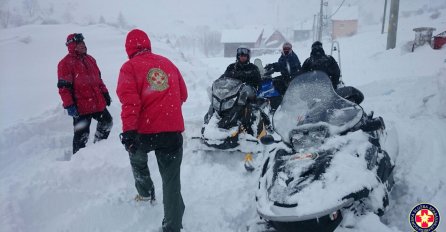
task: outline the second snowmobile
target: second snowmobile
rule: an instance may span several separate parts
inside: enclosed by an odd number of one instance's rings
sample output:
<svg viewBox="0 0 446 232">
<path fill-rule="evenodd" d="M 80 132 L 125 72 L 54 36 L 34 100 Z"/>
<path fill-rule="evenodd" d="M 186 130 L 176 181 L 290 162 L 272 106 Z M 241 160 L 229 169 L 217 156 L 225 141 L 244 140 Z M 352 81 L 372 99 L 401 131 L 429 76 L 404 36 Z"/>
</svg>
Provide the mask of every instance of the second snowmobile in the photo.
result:
<svg viewBox="0 0 446 232">
<path fill-rule="evenodd" d="M 201 130 L 201 135 L 200 139 L 208 148 L 221 150 L 234 151 L 238 151 L 246 153 L 245 160 L 245 167 L 249 172 L 254 169 L 252 162 L 254 153 L 261 153 L 263 147 L 260 143 L 259 139 L 266 134 L 266 125 L 270 125 L 269 117 L 263 111 L 256 103 L 256 90 L 252 87 L 244 83 L 237 79 L 226 77 L 221 77 L 212 84 L 211 106 L 204 118 L 204 124 Z"/>
</svg>

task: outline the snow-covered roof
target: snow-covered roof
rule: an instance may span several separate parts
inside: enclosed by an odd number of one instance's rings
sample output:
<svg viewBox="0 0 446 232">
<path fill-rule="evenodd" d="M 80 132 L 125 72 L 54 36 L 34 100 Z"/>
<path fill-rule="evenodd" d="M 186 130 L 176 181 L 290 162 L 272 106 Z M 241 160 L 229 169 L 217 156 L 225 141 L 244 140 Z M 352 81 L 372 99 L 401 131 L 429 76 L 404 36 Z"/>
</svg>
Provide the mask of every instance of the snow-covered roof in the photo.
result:
<svg viewBox="0 0 446 232">
<path fill-rule="evenodd" d="M 277 30 L 272 27 L 264 27 L 262 37 L 263 40 L 266 40 Z"/>
<path fill-rule="evenodd" d="M 256 43 L 262 31 L 261 29 L 234 29 L 232 30 L 223 30 L 222 32 L 221 43 Z"/>
<path fill-rule="evenodd" d="M 357 20 L 359 17 L 359 8 L 356 6 L 350 6 L 348 7 L 342 7 L 333 15 L 331 19 L 334 20 Z"/>
</svg>

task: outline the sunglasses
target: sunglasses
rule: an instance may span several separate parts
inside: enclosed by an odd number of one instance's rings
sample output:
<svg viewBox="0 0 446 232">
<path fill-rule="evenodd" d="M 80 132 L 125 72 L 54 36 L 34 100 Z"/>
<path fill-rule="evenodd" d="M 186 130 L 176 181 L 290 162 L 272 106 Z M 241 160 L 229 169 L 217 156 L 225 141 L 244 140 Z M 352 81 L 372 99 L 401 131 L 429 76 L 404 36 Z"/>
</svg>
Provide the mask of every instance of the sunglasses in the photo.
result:
<svg viewBox="0 0 446 232">
<path fill-rule="evenodd" d="M 83 33 L 75 33 L 73 38 L 69 40 L 66 42 L 66 46 L 67 46 L 71 43 L 73 42 L 80 43 L 78 42 L 83 42 L 84 38 L 82 34 Z"/>
</svg>

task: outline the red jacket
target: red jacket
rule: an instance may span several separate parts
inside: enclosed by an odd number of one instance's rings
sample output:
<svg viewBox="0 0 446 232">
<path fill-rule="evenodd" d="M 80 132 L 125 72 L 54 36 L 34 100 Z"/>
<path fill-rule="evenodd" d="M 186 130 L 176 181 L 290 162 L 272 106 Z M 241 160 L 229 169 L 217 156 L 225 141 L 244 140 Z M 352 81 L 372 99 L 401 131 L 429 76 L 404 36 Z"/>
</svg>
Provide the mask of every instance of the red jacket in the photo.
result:
<svg viewBox="0 0 446 232">
<path fill-rule="evenodd" d="M 79 55 L 75 53 L 73 49 L 69 48 L 69 54 L 64 57 L 58 64 L 58 83 L 59 93 L 62 99 L 64 108 L 75 104 L 80 115 L 90 114 L 103 111 L 106 106 L 106 102 L 103 93 L 109 93 L 101 78 L 99 69 L 94 58 L 89 55 Z"/>
<path fill-rule="evenodd" d="M 121 68 L 118 81 L 117 94 L 122 104 L 121 120 L 122 118 L 123 131 L 136 130 L 140 133 L 145 134 L 151 134 L 163 132 L 180 132 L 184 131 L 184 123 L 181 106 L 187 100 L 187 89 L 182 76 L 178 69 L 171 61 L 164 57 L 152 53 L 150 41 L 148 37 L 143 31 L 135 29 L 130 32 L 127 36 L 126 43 L 126 49 L 129 59 Z"/>
</svg>

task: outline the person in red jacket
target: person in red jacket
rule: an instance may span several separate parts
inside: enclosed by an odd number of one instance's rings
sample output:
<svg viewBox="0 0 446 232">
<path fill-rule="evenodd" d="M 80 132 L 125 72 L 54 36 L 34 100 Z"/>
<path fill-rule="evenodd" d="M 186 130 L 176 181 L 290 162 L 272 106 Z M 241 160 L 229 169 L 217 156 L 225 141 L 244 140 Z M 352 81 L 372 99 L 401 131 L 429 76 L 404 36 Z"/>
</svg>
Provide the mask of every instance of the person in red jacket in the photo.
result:
<svg viewBox="0 0 446 232">
<path fill-rule="evenodd" d="M 183 138 L 181 133 L 185 130 L 181 107 L 187 98 L 187 89 L 181 73 L 175 65 L 165 57 L 152 53 L 150 39 L 143 30 L 135 29 L 128 33 L 125 45 L 129 60 L 122 65 L 119 76 L 117 88 L 117 94 L 122 105 L 121 119 L 123 132 L 121 136 L 121 141 L 128 152 L 138 194 L 134 200 L 154 202 L 155 198 L 155 190 L 147 164 L 148 160 L 147 152 L 155 151 L 162 180 L 163 194 L 164 216 L 162 224 L 163 232 L 179 232 L 182 227 L 182 219 L 185 208 L 181 193 L 180 170 L 183 153 Z"/>
<path fill-rule="evenodd" d="M 57 86 L 63 103 L 63 107 L 67 110 L 69 115 L 73 117 L 74 134 L 73 141 L 73 155 L 80 149 L 86 146 L 88 140 L 92 118 L 98 121 L 94 142 L 107 139 L 113 124 L 111 115 L 105 107 L 111 104 L 111 99 L 107 89 L 101 77 L 101 74 L 94 58 L 87 54 L 87 48 L 85 44 L 83 35 L 79 33 L 74 33 L 67 36 L 66 46 L 68 47 L 68 54 L 58 63 L 58 81 Z"/>
</svg>

